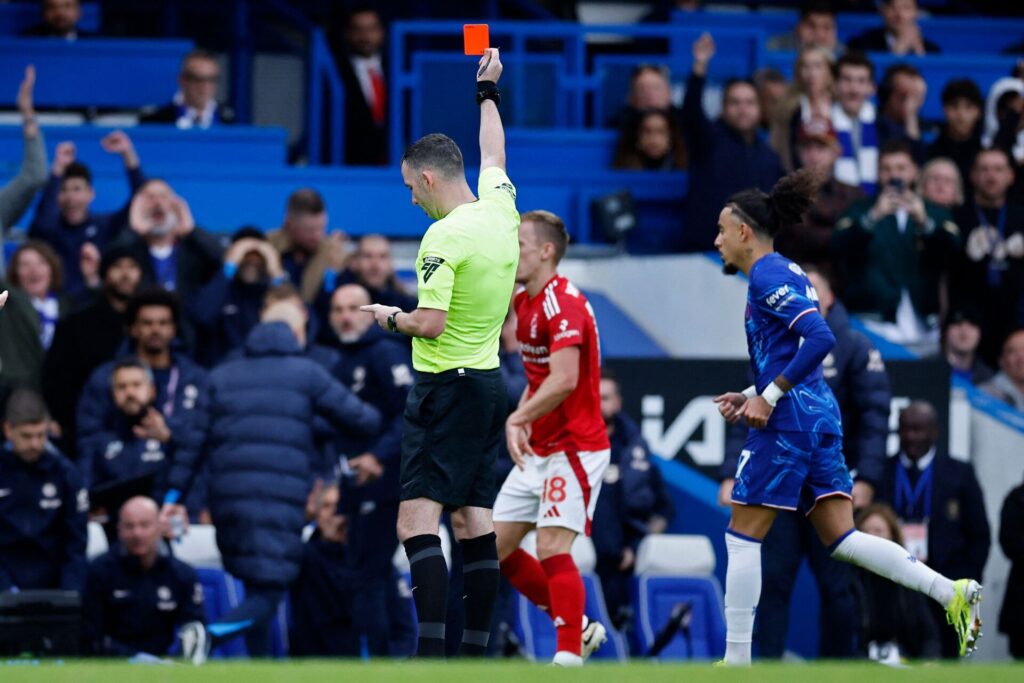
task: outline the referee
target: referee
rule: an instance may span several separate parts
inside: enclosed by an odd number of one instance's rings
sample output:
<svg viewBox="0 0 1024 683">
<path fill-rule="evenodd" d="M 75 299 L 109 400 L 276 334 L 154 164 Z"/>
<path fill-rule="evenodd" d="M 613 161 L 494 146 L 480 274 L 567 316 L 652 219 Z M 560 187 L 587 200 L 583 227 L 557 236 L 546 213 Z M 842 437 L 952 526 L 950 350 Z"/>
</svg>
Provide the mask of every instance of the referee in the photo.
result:
<svg viewBox="0 0 1024 683">
<path fill-rule="evenodd" d="M 460 654 L 482 655 L 487 645 L 499 576 L 492 512 L 495 490 L 493 470 L 499 442 L 503 437 L 507 399 L 498 361 L 499 334 L 509 306 L 519 254 L 515 189 L 506 174 L 504 133 L 498 109 L 500 97 L 496 84 L 503 70 L 497 49 L 490 49 L 480 59 L 476 97 L 481 113 L 480 133 L 481 163 L 477 198 L 466 181 L 462 155 L 454 141 L 442 134 L 429 134 L 412 145 L 404 155 L 401 168 L 404 184 L 411 190 L 413 202 L 435 221 L 424 234 L 417 258 L 418 308 L 411 312 L 379 304 L 363 306 L 384 329 L 413 337 L 413 364 L 418 376 L 408 397 L 404 418 L 401 475 L 402 494 L 397 531 L 409 559 L 419 624 L 418 657 L 443 657 L 449 576 L 438 535 L 441 512 L 449 509 L 463 556 L 465 625 Z"/>
</svg>

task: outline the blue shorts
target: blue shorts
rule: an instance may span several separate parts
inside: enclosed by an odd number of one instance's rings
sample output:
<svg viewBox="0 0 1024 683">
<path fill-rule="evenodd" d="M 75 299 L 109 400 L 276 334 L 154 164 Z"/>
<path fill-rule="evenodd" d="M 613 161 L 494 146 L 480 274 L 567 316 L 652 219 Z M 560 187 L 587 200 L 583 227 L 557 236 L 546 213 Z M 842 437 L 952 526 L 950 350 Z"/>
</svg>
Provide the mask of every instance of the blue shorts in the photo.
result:
<svg viewBox="0 0 1024 683">
<path fill-rule="evenodd" d="M 809 432 L 774 431 L 750 429 L 739 460 L 732 496 L 733 502 L 746 505 L 761 505 L 790 510 L 800 509 L 808 513 L 821 498 L 838 495 L 851 497 L 852 481 L 842 450 L 842 436 Z"/>
</svg>

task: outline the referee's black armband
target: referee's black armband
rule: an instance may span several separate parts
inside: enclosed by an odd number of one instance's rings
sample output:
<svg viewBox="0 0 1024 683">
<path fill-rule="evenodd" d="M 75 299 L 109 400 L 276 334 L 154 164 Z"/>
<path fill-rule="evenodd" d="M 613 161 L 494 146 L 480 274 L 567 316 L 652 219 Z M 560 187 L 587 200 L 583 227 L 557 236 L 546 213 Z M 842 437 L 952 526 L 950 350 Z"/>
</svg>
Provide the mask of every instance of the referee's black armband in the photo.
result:
<svg viewBox="0 0 1024 683">
<path fill-rule="evenodd" d="M 478 81 L 476 99 L 478 105 L 483 103 L 486 99 L 494 101 L 496 105 L 500 105 L 501 98 L 500 91 L 494 81 Z"/>
</svg>

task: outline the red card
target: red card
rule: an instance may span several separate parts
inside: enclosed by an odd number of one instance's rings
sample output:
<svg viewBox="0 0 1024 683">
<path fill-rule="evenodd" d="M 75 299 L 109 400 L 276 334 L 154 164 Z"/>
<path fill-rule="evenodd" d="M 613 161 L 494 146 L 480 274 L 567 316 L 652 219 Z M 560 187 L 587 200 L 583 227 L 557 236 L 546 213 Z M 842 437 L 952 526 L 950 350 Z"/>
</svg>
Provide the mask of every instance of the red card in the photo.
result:
<svg viewBox="0 0 1024 683">
<path fill-rule="evenodd" d="M 489 47 L 489 24 L 466 24 L 464 27 L 464 51 L 466 55 L 483 55 Z"/>
</svg>

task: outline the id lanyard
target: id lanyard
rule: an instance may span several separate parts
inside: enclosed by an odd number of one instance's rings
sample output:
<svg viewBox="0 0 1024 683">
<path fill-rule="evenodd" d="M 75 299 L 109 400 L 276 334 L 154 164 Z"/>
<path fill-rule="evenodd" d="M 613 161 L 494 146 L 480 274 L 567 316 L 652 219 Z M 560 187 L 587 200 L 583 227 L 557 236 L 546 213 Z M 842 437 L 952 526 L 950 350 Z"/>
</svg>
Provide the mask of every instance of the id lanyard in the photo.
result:
<svg viewBox="0 0 1024 683">
<path fill-rule="evenodd" d="M 1002 282 L 1003 272 L 1007 266 L 1005 257 L 998 259 L 995 256 L 996 249 L 1005 237 L 1007 206 L 1005 204 L 999 209 L 996 228 L 999 234 L 999 241 L 994 244 L 989 242 L 989 250 L 993 255 L 989 261 L 987 272 L 988 284 L 992 287 L 998 287 Z M 979 225 L 984 227 L 989 226 L 989 222 L 980 208 L 975 207 L 976 213 L 979 220 Z"/>
<path fill-rule="evenodd" d="M 916 485 L 912 486 L 906 469 L 901 462 L 896 470 L 895 503 L 896 511 L 904 520 L 919 519 L 926 520 L 930 518 L 932 491 L 932 479 L 933 465 L 931 464 L 921 473 Z M 919 509 L 922 513 L 919 517 L 912 514 Z"/>
</svg>

